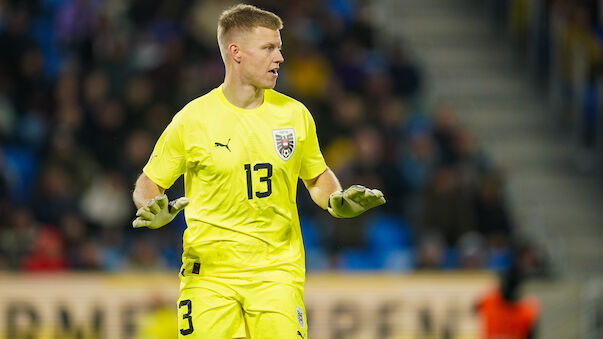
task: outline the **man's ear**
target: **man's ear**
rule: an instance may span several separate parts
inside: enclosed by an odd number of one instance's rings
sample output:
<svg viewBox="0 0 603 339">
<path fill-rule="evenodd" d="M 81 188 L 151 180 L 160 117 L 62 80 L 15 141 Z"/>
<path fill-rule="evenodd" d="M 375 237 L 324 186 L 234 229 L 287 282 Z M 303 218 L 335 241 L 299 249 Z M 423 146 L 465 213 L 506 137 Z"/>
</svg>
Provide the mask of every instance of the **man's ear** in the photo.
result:
<svg viewBox="0 0 603 339">
<path fill-rule="evenodd" d="M 240 63 L 241 59 L 241 52 L 239 47 L 238 44 L 234 43 L 230 43 L 228 47 L 228 51 L 230 56 L 236 63 Z"/>
</svg>

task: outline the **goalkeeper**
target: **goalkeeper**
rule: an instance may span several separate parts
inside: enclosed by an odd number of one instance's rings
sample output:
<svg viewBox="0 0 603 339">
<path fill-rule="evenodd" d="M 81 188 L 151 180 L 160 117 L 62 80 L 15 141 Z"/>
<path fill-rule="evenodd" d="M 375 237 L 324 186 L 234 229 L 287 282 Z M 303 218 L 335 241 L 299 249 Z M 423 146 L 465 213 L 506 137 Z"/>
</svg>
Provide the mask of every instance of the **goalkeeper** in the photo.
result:
<svg viewBox="0 0 603 339">
<path fill-rule="evenodd" d="M 351 218 L 386 202 L 381 192 L 356 185 L 343 190 L 335 175 L 326 165 L 319 148 L 314 120 L 303 104 L 273 90 L 283 58 L 280 50 L 282 22 L 275 14 L 247 5 L 238 5 L 222 13 L 218 23 L 218 43 L 226 71 L 223 84 L 186 105 L 173 119 L 161 135 L 146 166 L 136 183 L 133 198 L 138 209 L 133 227 L 158 228 L 168 223 L 184 208 L 187 226 L 183 236 L 183 248 L 178 316 L 179 338 L 207 338 L 215 339 L 254 338 L 307 339 L 307 322 L 303 299 L 305 272 L 304 254 L 296 202 L 297 180 L 301 178 L 315 203 L 337 218 Z M 164 192 L 180 175 L 184 175 L 185 195 L 170 202 Z"/>
</svg>

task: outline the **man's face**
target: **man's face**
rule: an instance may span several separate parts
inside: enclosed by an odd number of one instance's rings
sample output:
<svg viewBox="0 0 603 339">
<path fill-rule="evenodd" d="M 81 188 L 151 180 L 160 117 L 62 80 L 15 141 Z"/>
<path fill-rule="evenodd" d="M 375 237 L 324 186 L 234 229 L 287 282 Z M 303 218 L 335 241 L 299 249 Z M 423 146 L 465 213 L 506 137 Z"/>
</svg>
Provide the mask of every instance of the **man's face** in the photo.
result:
<svg viewBox="0 0 603 339">
<path fill-rule="evenodd" d="M 285 60 L 280 51 L 282 43 L 279 30 L 274 30 L 264 27 L 257 27 L 243 35 L 240 46 L 241 58 L 240 64 L 241 68 L 241 73 L 247 83 L 259 88 L 268 89 L 274 88 L 278 74 L 279 65 Z"/>
</svg>

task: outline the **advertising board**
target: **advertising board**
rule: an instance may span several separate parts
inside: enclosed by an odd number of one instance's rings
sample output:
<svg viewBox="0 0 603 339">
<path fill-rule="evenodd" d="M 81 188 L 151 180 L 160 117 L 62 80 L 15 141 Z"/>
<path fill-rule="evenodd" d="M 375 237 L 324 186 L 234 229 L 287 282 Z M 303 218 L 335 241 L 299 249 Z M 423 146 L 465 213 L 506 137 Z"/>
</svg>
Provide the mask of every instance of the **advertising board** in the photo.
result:
<svg viewBox="0 0 603 339">
<path fill-rule="evenodd" d="M 317 274 L 308 276 L 305 293 L 309 332 L 308 337 L 314 339 L 383 339 L 440 338 L 477 339 L 478 326 L 472 309 L 479 295 L 494 284 L 494 276 L 486 273 L 414 273 L 402 275 L 365 274 L 361 275 Z M 87 338 L 130 339 L 140 337 L 138 327 L 148 313 L 151 305 L 164 305 L 164 309 L 174 311 L 173 324 L 164 324 L 166 328 L 176 327 L 176 303 L 178 296 L 178 279 L 174 273 L 155 274 L 128 274 L 0 275 L 0 339 L 50 339 Z"/>
</svg>

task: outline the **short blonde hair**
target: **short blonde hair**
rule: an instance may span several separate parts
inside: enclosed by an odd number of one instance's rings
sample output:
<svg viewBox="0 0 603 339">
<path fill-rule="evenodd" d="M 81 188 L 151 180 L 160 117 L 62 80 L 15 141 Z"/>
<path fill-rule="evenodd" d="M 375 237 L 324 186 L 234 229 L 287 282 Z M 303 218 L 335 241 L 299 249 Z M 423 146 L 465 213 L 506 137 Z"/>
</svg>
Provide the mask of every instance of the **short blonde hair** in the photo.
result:
<svg viewBox="0 0 603 339">
<path fill-rule="evenodd" d="M 279 30 L 283 28 L 283 23 L 280 17 L 273 13 L 256 7 L 251 5 L 243 4 L 238 4 L 222 12 L 222 13 L 218 21 L 217 36 L 218 43 L 222 57 L 226 62 L 227 48 L 225 39 L 228 34 L 236 30 L 245 31 L 249 31 L 259 26 L 275 30 Z"/>
</svg>

